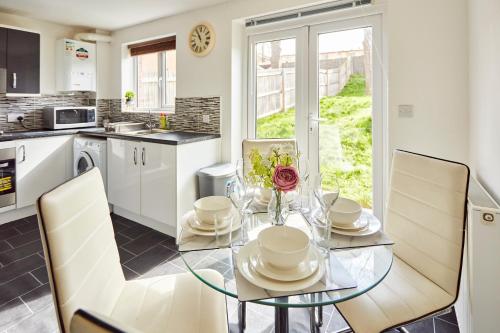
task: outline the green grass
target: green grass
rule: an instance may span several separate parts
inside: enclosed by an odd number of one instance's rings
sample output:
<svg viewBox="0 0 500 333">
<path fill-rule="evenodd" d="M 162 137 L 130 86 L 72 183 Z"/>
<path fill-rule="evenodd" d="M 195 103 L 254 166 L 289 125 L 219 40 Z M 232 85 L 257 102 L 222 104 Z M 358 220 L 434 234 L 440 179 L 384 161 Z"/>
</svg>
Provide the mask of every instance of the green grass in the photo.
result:
<svg viewBox="0 0 500 333">
<path fill-rule="evenodd" d="M 340 93 L 334 96 L 325 97 L 320 100 L 320 117 L 324 119 L 320 126 L 320 151 L 321 171 L 324 175 L 324 181 L 327 189 L 332 185 L 335 178 L 339 184 L 342 196 L 354 199 L 366 207 L 372 207 L 372 135 L 371 96 L 365 96 L 365 81 L 362 75 L 353 75 Z M 257 120 L 257 138 L 290 138 L 295 136 L 295 109 L 291 108 L 283 112 L 264 117 Z"/>
</svg>

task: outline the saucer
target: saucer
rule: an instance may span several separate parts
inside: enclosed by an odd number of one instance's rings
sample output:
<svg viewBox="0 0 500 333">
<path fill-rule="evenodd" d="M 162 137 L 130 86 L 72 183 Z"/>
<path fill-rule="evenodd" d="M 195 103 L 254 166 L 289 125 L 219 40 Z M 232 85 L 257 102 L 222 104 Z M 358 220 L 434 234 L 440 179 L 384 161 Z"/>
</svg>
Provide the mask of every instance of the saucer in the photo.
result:
<svg viewBox="0 0 500 333">
<path fill-rule="evenodd" d="M 190 233 L 201 236 L 216 236 L 215 230 L 208 231 L 206 230 L 201 230 L 191 227 L 191 221 L 196 218 L 196 214 L 193 209 L 184 215 L 182 221 L 183 228 Z M 232 224 L 232 228 L 227 227 L 221 230 L 220 233 L 221 235 L 226 234 L 230 232 L 233 232 L 241 228 L 241 220 L 239 217 L 239 213 L 235 210 L 233 210 L 232 215 L 233 222 Z"/>
<path fill-rule="evenodd" d="M 316 252 L 319 251 L 312 245 L 305 260 L 301 262 L 298 266 L 291 269 L 283 270 L 275 267 L 265 262 L 259 254 L 257 247 L 257 252 L 249 257 L 249 259 L 254 270 L 268 278 L 280 281 L 295 281 L 304 279 L 315 273 L 318 268 L 320 255 Z"/>
<path fill-rule="evenodd" d="M 348 231 L 359 231 L 366 228 L 367 227 L 369 223 L 368 218 L 366 218 L 366 216 L 361 215 L 353 224 L 349 225 L 339 225 L 335 224 L 335 221 L 331 220 L 332 226 L 336 229 L 338 229 Z"/>
<path fill-rule="evenodd" d="M 246 280 L 255 285 L 264 289 L 281 292 L 291 292 L 304 290 L 312 286 L 322 279 L 325 273 L 325 264 L 324 260 L 318 260 L 318 269 L 311 275 L 302 280 L 292 281 L 279 281 L 267 278 L 256 271 L 253 267 L 251 261 L 251 256 L 258 251 L 258 245 L 257 240 L 253 240 L 241 248 L 236 258 L 237 267 L 239 272 Z"/>
<path fill-rule="evenodd" d="M 332 233 L 348 236 L 366 236 L 374 234 L 380 230 L 381 228 L 381 224 L 379 220 L 375 218 L 371 219 L 367 218 L 368 222 L 368 225 L 364 228 L 360 230 L 349 230 L 339 229 L 335 227 L 332 227 Z"/>
<path fill-rule="evenodd" d="M 195 214 L 193 218 L 189 220 L 188 221 L 190 225 L 192 228 L 204 231 L 214 231 L 215 229 L 215 224 L 207 224 L 202 222 Z M 221 227 L 222 228 L 226 228 L 229 224 L 229 220 L 227 219 L 223 219 L 224 223 Z M 229 213 L 233 215 L 233 212 Z"/>
</svg>

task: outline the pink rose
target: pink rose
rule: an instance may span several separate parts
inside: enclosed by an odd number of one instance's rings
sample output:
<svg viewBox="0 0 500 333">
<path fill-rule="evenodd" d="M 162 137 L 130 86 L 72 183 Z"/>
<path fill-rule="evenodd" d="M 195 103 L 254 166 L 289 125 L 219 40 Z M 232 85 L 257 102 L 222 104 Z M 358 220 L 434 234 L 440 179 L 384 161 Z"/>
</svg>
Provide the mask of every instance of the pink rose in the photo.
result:
<svg viewBox="0 0 500 333">
<path fill-rule="evenodd" d="M 292 191 L 295 189 L 299 181 L 299 176 L 295 168 L 292 166 L 285 167 L 280 165 L 277 165 L 274 172 L 273 177 L 273 183 L 276 189 L 279 191 L 287 192 Z"/>
</svg>

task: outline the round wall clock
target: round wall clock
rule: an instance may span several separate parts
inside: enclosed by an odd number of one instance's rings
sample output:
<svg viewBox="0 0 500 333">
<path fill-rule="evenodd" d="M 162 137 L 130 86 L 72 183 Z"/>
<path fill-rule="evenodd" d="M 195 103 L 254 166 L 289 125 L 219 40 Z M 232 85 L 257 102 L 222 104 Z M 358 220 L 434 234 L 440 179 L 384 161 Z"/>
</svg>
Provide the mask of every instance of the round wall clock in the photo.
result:
<svg viewBox="0 0 500 333">
<path fill-rule="evenodd" d="M 207 23 L 200 23 L 193 28 L 190 33 L 188 41 L 190 50 L 197 56 L 204 56 L 208 54 L 213 48 L 215 44 L 215 34 L 213 29 L 211 25 Z"/>
</svg>

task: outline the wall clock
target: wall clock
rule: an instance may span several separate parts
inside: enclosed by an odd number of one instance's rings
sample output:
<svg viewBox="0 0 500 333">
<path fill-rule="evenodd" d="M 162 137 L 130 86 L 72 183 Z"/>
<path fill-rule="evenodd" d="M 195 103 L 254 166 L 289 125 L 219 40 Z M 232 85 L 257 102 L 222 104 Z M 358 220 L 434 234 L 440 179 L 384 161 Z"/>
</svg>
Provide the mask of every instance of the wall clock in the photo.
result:
<svg viewBox="0 0 500 333">
<path fill-rule="evenodd" d="M 213 29 L 211 25 L 207 23 L 200 23 L 193 28 L 190 33 L 188 41 L 190 50 L 197 56 L 204 56 L 208 54 L 213 48 L 215 44 L 215 34 Z"/>
</svg>

